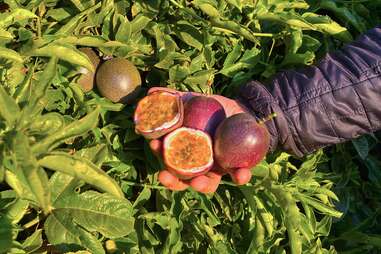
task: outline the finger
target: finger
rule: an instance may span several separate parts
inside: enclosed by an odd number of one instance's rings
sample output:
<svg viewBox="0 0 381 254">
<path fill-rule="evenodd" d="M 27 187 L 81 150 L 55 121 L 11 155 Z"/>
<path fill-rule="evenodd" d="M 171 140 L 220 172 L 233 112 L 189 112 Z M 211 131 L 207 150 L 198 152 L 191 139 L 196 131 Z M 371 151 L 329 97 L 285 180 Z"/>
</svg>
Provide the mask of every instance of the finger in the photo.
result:
<svg viewBox="0 0 381 254">
<path fill-rule="evenodd" d="M 249 182 L 252 176 L 251 170 L 248 168 L 239 168 L 241 169 L 237 169 L 229 173 L 234 183 L 235 183 L 238 185 L 243 185 Z"/>
<path fill-rule="evenodd" d="M 158 139 L 153 139 L 155 140 L 151 140 L 149 143 L 150 148 L 156 156 L 160 156 L 162 151 L 162 141 Z"/>
<path fill-rule="evenodd" d="M 201 175 L 193 178 L 190 182 L 190 186 L 195 190 L 202 193 L 212 193 L 216 191 L 218 187 L 221 180 L 221 174 L 212 171 L 205 174 L 206 175 Z"/>
<path fill-rule="evenodd" d="M 147 93 L 148 94 L 149 94 L 159 91 L 173 93 L 182 93 L 178 91 L 177 90 L 165 87 L 153 87 L 149 89 Z"/>
<path fill-rule="evenodd" d="M 161 183 L 164 186 L 171 190 L 177 191 L 181 191 L 184 190 L 189 187 L 189 185 L 177 177 L 172 174 L 168 171 L 166 170 L 162 170 L 164 171 L 159 172 L 158 179 Z"/>
</svg>

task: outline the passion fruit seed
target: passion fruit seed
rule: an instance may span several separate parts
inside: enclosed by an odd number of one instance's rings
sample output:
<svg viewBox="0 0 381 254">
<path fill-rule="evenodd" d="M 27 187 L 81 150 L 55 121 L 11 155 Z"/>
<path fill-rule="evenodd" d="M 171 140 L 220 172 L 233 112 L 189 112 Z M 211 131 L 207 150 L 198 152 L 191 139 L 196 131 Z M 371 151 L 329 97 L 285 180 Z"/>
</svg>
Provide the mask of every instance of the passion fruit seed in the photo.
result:
<svg viewBox="0 0 381 254">
<path fill-rule="evenodd" d="M 213 150 L 211 138 L 207 133 L 203 131 L 185 127 L 181 127 L 165 136 L 163 146 L 163 154 L 164 162 L 169 170 L 180 178 L 184 179 L 188 179 L 198 175 L 203 174 L 211 168 L 213 164 Z"/>
<path fill-rule="evenodd" d="M 109 99 L 114 102 L 130 103 L 135 100 L 139 92 L 142 81 L 138 69 L 131 62 L 126 59 L 120 58 L 114 58 L 103 62 L 97 71 L 96 77 L 96 81 L 97 87 L 101 95 Z"/>
<path fill-rule="evenodd" d="M 251 168 L 264 158 L 269 148 L 270 138 L 268 131 L 264 124 L 258 124 L 253 116 L 247 113 L 241 113 L 232 116 L 224 120 L 219 126 L 216 131 L 214 139 L 214 147 L 215 159 L 221 167 L 228 170 L 242 168 Z"/>
<path fill-rule="evenodd" d="M 80 69 L 80 73 L 82 73 L 77 82 L 81 87 L 84 92 L 88 92 L 92 90 L 94 86 L 95 73 L 83 67 Z M 90 48 L 79 48 L 79 50 L 87 55 L 94 67 L 96 70 L 100 62 L 100 58 L 94 50 Z"/>
<path fill-rule="evenodd" d="M 196 96 L 190 99 L 184 106 L 184 117 L 183 126 L 192 128 L 202 130 L 208 133 L 213 136 L 216 129 L 219 124 L 226 118 L 226 114 L 224 109 L 222 105 L 215 99 L 211 97 L 203 96 Z"/>
<path fill-rule="evenodd" d="M 180 97 L 178 94 L 166 92 L 155 92 L 140 100 L 135 111 L 134 118 L 136 132 L 141 134 L 149 139 L 156 139 L 168 133 L 182 125 L 183 115 L 183 105 Z"/>
</svg>

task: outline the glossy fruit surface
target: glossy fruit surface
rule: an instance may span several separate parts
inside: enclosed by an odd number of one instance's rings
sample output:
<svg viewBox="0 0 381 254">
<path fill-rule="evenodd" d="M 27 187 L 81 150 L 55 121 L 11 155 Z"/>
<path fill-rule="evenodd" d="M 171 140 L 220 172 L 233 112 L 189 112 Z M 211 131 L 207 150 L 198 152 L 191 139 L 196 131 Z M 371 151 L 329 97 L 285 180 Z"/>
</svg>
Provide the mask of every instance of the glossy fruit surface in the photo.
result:
<svg viewBox="0 0 381 254">
<path fill-rule="evenodd" d="M 203 96 L 195 96 L 185 103 L 184 108 L 184 119 L 183 126 L 201 130 L 205 131 L 213 136 L 215 131 L 217 127 L 226 117 L 226 115 L 223 106 L 215 99 L 211 97 Z"/>
<path fill-rule="evenodd" d="M 97 87 L 101 95 L 109 99 L 114 102 L 130 103 L 135 99 L 139 92 L 139 89 L 142 83 L 140 74 L 138 70 L 135 65 L 126 59 L 122 58 L 113 58 L 101 64 L 96 74 L 96 81 Z"/>
<path fill-rule="evenodd" d="M 180 97 L 177 93 L 163 92 L 154 92 L 140 100 L 135 111 L 134 118 L 136 132 L 148 139 L 156 139 L 174 130 L 182 125 L 183 119 L 183 104 Z"/>
<path fill-rule="evenodd" d="M 258 124 L 253 116 L 247 113 L 241 113 L 232 116 L 224 120 L 217 128 L 214 139 L 214 145 L 215 159 L 222 168 L 227 169 L 250 168 L 254 166 L 264 158 L 269 148 L 270 138 L 268 131 L 264 124 Z"/>
<path fill-rule="evenodd" d="M 164 162 L 168 170 L 170 171 L 180 178 L 184 179 L 188 179 L 206 172 L 213 166 L 213 150 L 212 141 L 209 135 L 203 131 L 185 127 L 181 127 L 165 136 L 163 144 L 163 154 Z"/>
<path fill-rule="evenodd" d="M 84 92 L 88 92 L 92 90 L 94 86 L 95 73 L 82 67 L 80 71 L 82 74 L 78 80 L 77 82 L 81 85 L 82 89 Z M 79 50 L 87 55 L 94 67 L 96 70 L 100 62 L 100 58 L 94 50 L 90 48 L 80 48 Z"/>
</svg>

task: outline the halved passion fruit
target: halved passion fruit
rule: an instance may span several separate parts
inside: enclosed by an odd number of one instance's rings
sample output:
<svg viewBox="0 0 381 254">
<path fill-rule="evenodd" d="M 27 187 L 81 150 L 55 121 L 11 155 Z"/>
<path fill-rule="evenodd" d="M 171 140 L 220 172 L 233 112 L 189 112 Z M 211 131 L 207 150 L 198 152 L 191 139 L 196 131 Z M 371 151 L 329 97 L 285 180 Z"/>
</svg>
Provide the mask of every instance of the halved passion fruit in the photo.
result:
<svg viewBox="0 0 381 254">
<path fill-rule="evenodd" d="M 148 95 L 139 101 L 134 115 L 135 127 L 136 132 L 148 139 L 156 139 L 176 129 L 182 125 L 183 119 L 183 104 L 180 97 L 177 93 L 173 93 L 160 91 Z"/>
<path fill-rule="evenodd" d="M 163 144 L 163 154 L 164 162 L 168 170 L 170 171 L 180 178 L 187 179 L 206 173 L 212 167 L 214 162 L 213 157 L 213 149 L 211 137 L 204 131 L 185 127 L 181 127 L 165 136 Z"/>
</svg>

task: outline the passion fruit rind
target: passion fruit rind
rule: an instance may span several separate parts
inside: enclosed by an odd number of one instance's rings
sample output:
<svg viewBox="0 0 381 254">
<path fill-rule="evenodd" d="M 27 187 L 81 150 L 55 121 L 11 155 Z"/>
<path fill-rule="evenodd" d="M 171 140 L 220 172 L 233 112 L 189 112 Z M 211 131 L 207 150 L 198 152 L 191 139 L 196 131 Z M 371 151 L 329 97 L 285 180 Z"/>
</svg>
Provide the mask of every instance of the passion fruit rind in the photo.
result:
<svg viewBox="0 0 381 254">
<path fill-rule="evenodd" d="M 169 171 L 181 179 L 190 179 L 196 176 L 204 174 L 211 169 L 214 163 L 213 154 L 213 148 L 212 139 L 209 134 L 201 130 L 193 129 L 194 128 L 181 127 L 166 135 L 163 142 L 163 155 L 164 163 Z"/>
<path fill-rule="evenodd" d="M 184 107 L 180 95 L 176 92 L 158 91 L 150 94 L 141 99 L 138 103 L 135 112 L 134 117 L 135 129 L 136 133 L 143 135 L 147 139 L 157 139 L 165 135 L 182 126 L 184 114 Z"/>
<path fill-rule="evenodd" d="M 264 123 L 258 123 L 254 117 L 247 113 L 239 113 L 225 119 L 217 128 L 214 138 L 214 151 L 215 159 L 219 166 L 226 170 L 232 170 L 242 168 L 252 168 L 262 160 L 266 155 L 268 151 L 270 142 L 270 135 Z"/>
<path fill-rule="evenodd" d="M 183 126 L 192 128 L 202 130 L 213 136 L 215 131 L 220 123 L 226 118 L 226 114 L 224 109 L 222 105 L 215 99 L 211 97 L 203 96 L 195 96 L 185 103 L 184 108 L 184 117 Z"/>
</svg>

